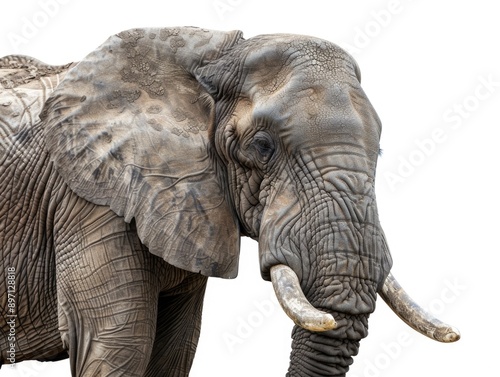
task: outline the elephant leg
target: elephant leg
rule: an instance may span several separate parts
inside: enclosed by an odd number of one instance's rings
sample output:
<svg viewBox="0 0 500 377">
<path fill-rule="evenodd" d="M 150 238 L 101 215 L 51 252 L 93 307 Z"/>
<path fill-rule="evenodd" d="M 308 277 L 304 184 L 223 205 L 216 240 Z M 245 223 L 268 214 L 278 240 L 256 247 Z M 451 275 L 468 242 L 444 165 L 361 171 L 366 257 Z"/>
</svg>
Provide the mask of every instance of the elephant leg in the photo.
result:
<svg viewBox="0 0 500 377">
<path fill-rule="evenodd" d="M 173 377 L 188 376 L 195 354 L 200 333 L 203 302 L 207 281 L 207 277 L 197 274 L 191 274 L 182 284 L 173 291 L 163 293 L 160 297 L 158 311 L 156 337 L 150 362 L 148 366 L 146 376 L 166 376 Z"/>
<path fill-rule="evenodd" d="M 68 203 L 63 207 L 70 213 L 65 216 L 64 227 L 58 234 L 56 257 L 59 327 L 64 345 L 69 351 L 72 376 L 143 376 L 147 366 L 155 339 L 158 296 L 163 283 L 159 277 L 163 275 L 164 262 L 149 253 L 137 237 L 133 224 L 127 224 L 108 209 L 86 203 L 78 207 L 78 198 L 76 203 Z"/>
</svg>

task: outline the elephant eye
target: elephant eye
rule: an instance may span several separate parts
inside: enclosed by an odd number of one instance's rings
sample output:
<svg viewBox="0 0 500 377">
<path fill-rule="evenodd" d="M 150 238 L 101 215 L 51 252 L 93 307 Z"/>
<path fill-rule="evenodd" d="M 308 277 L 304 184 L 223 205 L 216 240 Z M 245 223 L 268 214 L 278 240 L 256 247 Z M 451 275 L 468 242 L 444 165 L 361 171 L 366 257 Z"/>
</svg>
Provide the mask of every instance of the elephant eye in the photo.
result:
<svg viewBox="0 0 500 377">
<path fill-rule="evenodd" d="M 267 162 L 273 154 L 275 149 L 274 142 L 270 135 L 264 132 L 260 131 L 255 134 L 252 141 L 250 145 L 251 148 L 256 151 L 258 155 L 258 159 L 262 162 Z"/>
</svg>

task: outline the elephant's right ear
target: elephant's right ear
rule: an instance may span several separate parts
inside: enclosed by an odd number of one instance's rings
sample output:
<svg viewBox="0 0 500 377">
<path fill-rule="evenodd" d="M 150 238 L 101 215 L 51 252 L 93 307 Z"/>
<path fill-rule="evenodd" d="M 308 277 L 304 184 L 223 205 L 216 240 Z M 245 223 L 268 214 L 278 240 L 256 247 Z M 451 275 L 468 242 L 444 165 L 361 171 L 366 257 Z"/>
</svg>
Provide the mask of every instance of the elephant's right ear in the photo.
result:
<svg viewBox="0 0 500 377">
<path fill-rule="evenodd" d="M 214 126 L 214 101 L 191 74 L 193 70 L 220 56 L 224 50 L 242 39 L 240 32 L 223 33 L 192 28 L 175 29 L 143 29 L 127 31 L 112 37 L 70 71 L 46 103 L 41 117 L 44 123 L 46 145 L 57 170 L 76 194 L 93 203 L 108 206 L 128 222 L 135 218 L 139 237 L 152 253 L 178 267 L 209 276 L 236 277 L 239 252 L 239 226 L 226 192 L 223 173 L 218 169 L 210 135 Z"/>
</svg>

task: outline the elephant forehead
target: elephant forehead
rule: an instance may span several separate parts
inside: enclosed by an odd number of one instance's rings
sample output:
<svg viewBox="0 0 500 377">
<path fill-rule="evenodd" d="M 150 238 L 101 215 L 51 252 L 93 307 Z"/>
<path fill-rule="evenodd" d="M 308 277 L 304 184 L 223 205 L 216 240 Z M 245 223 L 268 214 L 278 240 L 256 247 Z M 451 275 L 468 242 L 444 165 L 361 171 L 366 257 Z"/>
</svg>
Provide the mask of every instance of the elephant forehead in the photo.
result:
<svg viewBox="0 0 500 377">
<path fill-rule="evenodd" d="M 347 142 L 360 144 L 366 147 L 365 141 L 374 144 L 378 143 L 380 130 L 375 113 L 366 98 L 350 85 L 343 83 L 333 82 L 329 85 L 311 85 L 304 81 L 296 80 L 287 85 L 283 90 L 265 98 L 260 99 L 254 109 L 253 117 L 257 119 L 269 120 L 281 130 L 284 138 L 292 145 L 298 143 L 303 146 L 306 142 L 318 143 Z"/>
<path fill-rule="evenodd" d="M 290 83 L 297 81 L 312 86 L 324 86 L 327 82 L 348 83 L 358 86 L 360 75 L 358 65 L 352 57 L 341 48 L 330 42 L 311 37 L 290 35 L 273 35 L 257 38 L 246 47 L 250 50 L 245 58 L 244 68 L 246 76 L 243 91 L 253 96 L 267 95 L 288 88 Z M 257 49 L 255 43 L 259 43 Z"/>
<path fill-rule="evenodd" d="M 361 135 L 372 139 L 372 145 L 379 141 L 380 127 L 376 114 L 360 86 L 360 72 L 356 61 L 345 51 L 333 43 L 313 37 L 289 35 L 266 36 L 259 40 L 264 46 L 248 54 L 244 65 L 248 71 L 243 89 L 255 103 L 264 103 L 264 106 L 256 106 L 257 115 L 270 116 L 275 120 L 287 119 L 293 128 L 289 135 L 297 135 L 297 129 L 305 134 L 300 136 L 301 140 L 306 136 L 310 136 L 314 139 L 336 137 L 340 134 L 350 135 L 357 139 Z"/>
<path fill-rule="evenodd" d="M 331 42 L 319 38 L 301 35 L 283 34 L 277 34 L 273 35 L 265 35 L 252 38 L 246 43 L 248 53 L 245 59 L 245 68 L 251 70 L 262 71 L 263 68 L 286 67 L 302 70 L 315 67 L 325 71 L 338 73 L 342 71 L 350 73 L 354 72 L 359 76 L 357 64 L 350 54 L 338 46 Z"/>
</svg>

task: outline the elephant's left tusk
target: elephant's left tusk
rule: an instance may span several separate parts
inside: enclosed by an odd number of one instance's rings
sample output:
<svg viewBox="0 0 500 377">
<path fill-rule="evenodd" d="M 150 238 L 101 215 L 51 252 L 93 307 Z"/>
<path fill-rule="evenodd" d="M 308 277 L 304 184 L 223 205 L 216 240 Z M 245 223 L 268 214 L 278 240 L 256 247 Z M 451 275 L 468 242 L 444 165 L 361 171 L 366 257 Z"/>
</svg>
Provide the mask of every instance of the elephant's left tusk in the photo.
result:
<svg viewBox="0 0 500 377">
<path fill-rule="evenodd" d="M 428 313 L 412 300 L 410 296 L 403 289 L 391 273 L 387 277 L 382 288 L 380 289 L 379 294 L 393 311 L 406 323 L 411 327 L 422 334 L 427 336 L 432 339 L 442 342 L 454 342 L 460 339 L 460 334 L 457 329 L 442 322 Z"/>
<path fill-rule="evenodd" d="M 313 307 L 306 298 L 303 293 L 299 283 L 298 278 L 294 271 L 290 267 L 283 265 L 277 265 L 270 268 L 271 278 L 276 295 L 280 304 L 287 315 L 299 326 L 307 330 L 317 332 L 327 331 L 336 328 L 337 324 L 332 315 L 319 310 Z"/>
</svg>

